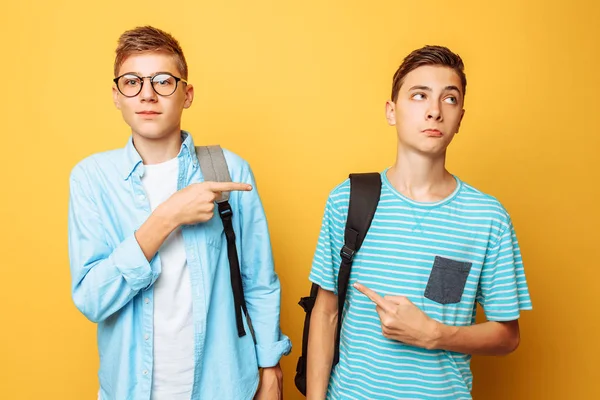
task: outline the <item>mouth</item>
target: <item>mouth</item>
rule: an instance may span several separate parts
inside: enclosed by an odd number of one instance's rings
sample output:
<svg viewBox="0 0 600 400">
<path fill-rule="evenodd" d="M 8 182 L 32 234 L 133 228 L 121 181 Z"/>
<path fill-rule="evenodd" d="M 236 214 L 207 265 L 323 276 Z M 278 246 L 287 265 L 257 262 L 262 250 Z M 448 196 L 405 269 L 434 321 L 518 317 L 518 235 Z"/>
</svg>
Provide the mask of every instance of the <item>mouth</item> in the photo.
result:
<svg viewBox="0 0 600 400">
<path fill-rule="evenodd" d="M 426 129 L 422 131 L 425 134 L 430 137 L 438 137 L 438 138 L 443 136 L 443 133 L 440 131 L 436 129 Z"/>
<path fill-rule="evenodd" d="M 136 113 L 140 118 L 141 120 L 150 121 L 151 121 L 157 118 L 161 114 L 160 112 L 152 111 L 141 111 Z"/>
<path fill-rule="evenodd" d="M 139 111 L 141 112 L 136 112 L 136 114 L 141 115 L 149 116 L 154 115 L 160 115 L 161 113 L 154 111 Z"/>
</svg>

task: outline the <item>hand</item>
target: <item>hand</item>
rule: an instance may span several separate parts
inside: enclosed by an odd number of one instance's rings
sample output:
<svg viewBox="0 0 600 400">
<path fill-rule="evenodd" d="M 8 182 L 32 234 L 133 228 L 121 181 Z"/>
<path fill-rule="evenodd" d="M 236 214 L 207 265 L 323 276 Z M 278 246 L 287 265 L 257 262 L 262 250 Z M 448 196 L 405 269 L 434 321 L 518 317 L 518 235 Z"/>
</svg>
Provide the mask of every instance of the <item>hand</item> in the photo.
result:
<svg viewBox="0 0 600 400">
<path fill-rule="evenodd" d="M 263 368 L 261 380 L 258 390 L 254 398 L 256 400 L 282 400 L 283 396 L 283 374 L 278 363 L 277 367 Z"/>
<path fill-rule="evenodd" d="M 366 296 L 376 304 L 376 310 L 379 316 L 382 328 L 383 337 L 396 340 L 409 345 L 429 349 L 435 348 L 437 333 L 438 322 L 429 317 L 409 300 L 404 296 L 388 296 L 382 297 L 374 291 L 359 283 L 355 283 L 354 287 Z"/>
<path fill-rule="evenodd" d="M 185 188 L 180 190 L 175 193 L 166 201 L 157 208 L 157 212 L 171 217 L 177 226 L 182 225 L 188 225 L 200 223 L 210 220 L 214 216 L 215 201 L 219 199 L 222 192 L 229 191 L 248 191 L 252 190 L 252 186 L 248 184 L 231 182 L 203 182 L 189 185 Z"/>
</svg>

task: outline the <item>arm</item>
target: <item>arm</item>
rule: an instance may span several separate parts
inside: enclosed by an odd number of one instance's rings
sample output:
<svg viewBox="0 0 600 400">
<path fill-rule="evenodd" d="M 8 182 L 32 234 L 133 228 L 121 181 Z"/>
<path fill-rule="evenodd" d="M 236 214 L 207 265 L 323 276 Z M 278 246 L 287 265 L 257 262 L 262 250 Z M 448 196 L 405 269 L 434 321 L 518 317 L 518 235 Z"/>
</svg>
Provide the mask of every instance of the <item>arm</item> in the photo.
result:
<svg viewBox="0 0 600 400">
<path fill-rule="evenodd" d="M 486 322 L 464 327 L 460 327 L 445 325 L 438 322 L 434 325 L 433 332 L 432 348 L 474 355 L 490 355 L 497 356 L 506 355 L 516 350 L 519 344 L 520 338 L 518 320 L 503 322 L 490 321 Z"/>
<path fill-rule="evenodd" d="M 237 238 L 240 257 L 245 300 L 255 333 L 258 366 L 263 369 L 258 398 L 262 396 L 261 392 L 273 390 L 277 391 L 281 386 L 282 374 L 279 365 L 280 358 L 290 352 L 291 348 L 290 340 L 280 332 L 280 282 L 274 270 L 274 266 L 267 222 L 260 198 L 256 190 L 239 194 L 238 212 L 233 215 L 240 217 L 240 233 Z M 245 164 L 241 180 L 255 186 L 254 177 L 249 166 Z"/>
<path fill-rule="evenodd" d="M 70 185 L 69 222 L 69 249 L 73 300 L 77 308 L 89 319 L 94 322 L 99 322 L 104 320 L 127 304 L 138 292 L 152 284 L 161 272 L 149 263 L 138 243 L 133 232 L 115 247 L 110 247 L 106 240 L 103 224 L 86 179 L 83 177 L 79 179 L 72 175 Z"/>
<path fill-rule="evenodd" d="M 69 221 L 69 249 L 72 285 L 72 297 L 77 308 L 89 319 L 94 322 L 103 321 L 126 305 L 139 291 L 152 285 L 160 275 L 160 266 L 150 262 L 168 235 L 180 224 L 194 221 L 201 222 L 211 218 L 215 191 L 224 189 L 209 183 L 192 185 L 176 193 L 166 202 L 155 210 L 137 232 L 133 232 L 115 247 L 109 246 L 106 240 L 103 223 L 92 195 L 92 190 L 87 179 L 75 169 L 71 177 L 70 186 Z M 243 184 L 244 189 L 233 184 L 237 190 L 250 190 Z"/>
<path fill-rule="evenodd" d="M 382 297 L 370 289 L 358 283 L 353 286 L 368 297 L 376 304 L 382 327 L 382 332 L 385 337 L 415 346 L 430 349 L 440 349 L 468 354 L 491 355 L 506 355 L 516 350 L 520 341 L 518 320 L 521 310 L 532 309 L 527 287 L 519 248 L 512 225 L 508 224 L 499 237 L 498 242 L 489 248 L 482 270 L 477 298 L 484 308 L 488 321 L 470 326 L 451 326 L 443 324 L 429 317 L 404 296 L 388 296 Z"/>
<path fill-rule="evenodd" d="M 432 350 L 437 349 L 457 352 L 467 354 L 490 355 L 505 355 L 510 353 L 518 347 L 519 341 L 519 329 L 517 321 L 498 322 L 490 321 L 470 326 L 452 326 L 441 323 L 428 316 L 404 296 L 387 296 L 383 297 L 363 285 L 356 283 L 354 287 L 371 299 L 376 304 L 381 323 L 383 336 L 413 346 Z"/>
<path fill-rule="evenodd" d="M 319 286 L 315 303 L 311 316 L 308 343 L 306 374 L 307 400 L 321 400 L 326 398 L 330 379 L 335 348 L 335 338 L 337 330 L 338 307 L 337 288 L 337 276 L 341 259 L 339 252 L 343 242 L 344 215 L 335 209 L 333 197 L 348 199 L 348 195 L 338 193 L 339 189 L 334 189 L 326 203 L 316 250 L 313 259 L 310 280 Z"/>
<path fill-rule="evenodd" d="M 170 218 L 168 209 L 160 209 L 160 205 L 140 227 L 135 233 L 135 237 L 145 257 L 148 261 L 152 260 L 166 239 L 179 225 L 172 216 Z"/>
<path fill-rule="evenodd" d="M 465 327 L 457 327 L 444 325 L 437 323 L 434 332 L 434 347 L 447 350 L 471 354 L 490 355 L 506 355 L 517 349 L 520 342 L 520 333 L 518 320 L 521 310 L 531 309 L 531 302 L 527 288 L 520 249 L 512 223 L 508 217 L 506 227 L 501 231 L 497 242 L 488 249 L 481 274 L 477 297 L 479 303 L 483 306 L 488 322 Z"/>
<path fill-rule="evenodd" d="M 332 292 L 319 288 L 316 301 L 311 315 L 310 326 L 311 326 L 308 340 L 307 369 L 307 399 L 312 400 L 325 399 L 329 382 L 334 354 L 335 337 L 337 326 L 337 317 L 338 311 L 337 296 Z"/>
</svg>

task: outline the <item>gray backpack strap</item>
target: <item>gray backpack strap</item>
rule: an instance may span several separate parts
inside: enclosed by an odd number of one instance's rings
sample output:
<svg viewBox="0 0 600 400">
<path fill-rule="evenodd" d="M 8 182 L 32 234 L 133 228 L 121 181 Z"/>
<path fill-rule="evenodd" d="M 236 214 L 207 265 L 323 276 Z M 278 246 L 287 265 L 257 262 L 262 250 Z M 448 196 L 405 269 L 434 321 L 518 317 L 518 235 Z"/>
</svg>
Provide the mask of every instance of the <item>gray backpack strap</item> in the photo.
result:
<svg viewBox="0 0 600 400">
<path fill-rule="evenodd" d="M 219 145 L 214 145 L 212 146 L 196 146 L 196 152 L 202 173 L 205 181 L 220 182 L 231 182 L 231 179 L 226 161 L 222 149 Z M 223 192 L 221 198 L 217 202 L 219 203 L 224 201 L 228 201 L 230 193 L 228 192 Z"/>
<path fill-rule="evenodd" d="M 233 211 L 229 203 L 229 192 L 222 192 L 221 198 L 217 202 L 219 215 L 222 221 L 227 242 L 227 247 L 230 271 L 231 284 L 234 302 L 236 322 L 239 337 L 244 337 L 246 333 L 242 318 L 245 314 L 247 324 L 256 345 L 256 341 L 255 334 L 249 314 L 246 305 L 240 268 L 236 245 L 236 237 L 232 222 Z M 196 152 L 205 181 L 220 182 L 231 182 L 228 166 L 221 147 L 217 145 L 213 146 L 200 146 L 196 147 Z"/>
</svg>

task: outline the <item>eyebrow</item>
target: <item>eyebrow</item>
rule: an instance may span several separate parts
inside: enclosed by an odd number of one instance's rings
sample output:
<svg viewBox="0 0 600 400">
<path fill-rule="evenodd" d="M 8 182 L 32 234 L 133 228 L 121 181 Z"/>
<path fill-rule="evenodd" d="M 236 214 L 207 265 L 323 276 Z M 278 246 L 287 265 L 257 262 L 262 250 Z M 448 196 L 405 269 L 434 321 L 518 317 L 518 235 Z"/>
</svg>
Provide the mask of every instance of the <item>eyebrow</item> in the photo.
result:
<svg viewBox="0 0 600 400">
<path fill-rule="evenodd" d="M 432 88 L 431 88 L 427 86 L 418 85 L 410 88 L 409 91 L 417 90 L 421 90 L 431 92 L 433 91 Z M 444 88 L 445 91 L 455 91 L 459 93 L 460 94 L 461 92 L 458 87 L 453 85 L 449 85 Z"/>
<path fill-rule="evenodd" d="M 148 76 L 154 76 L 162 74 L 167 74 L 175 76 L 176 75 L 172 73 L 167 71 L 158 71 Z M 133 72 L 127 72 L 121 75 L 135 75 L 141 77 L 144 75 L 139 72 L 135 72 L 131 71 Z"/>
</svg>

